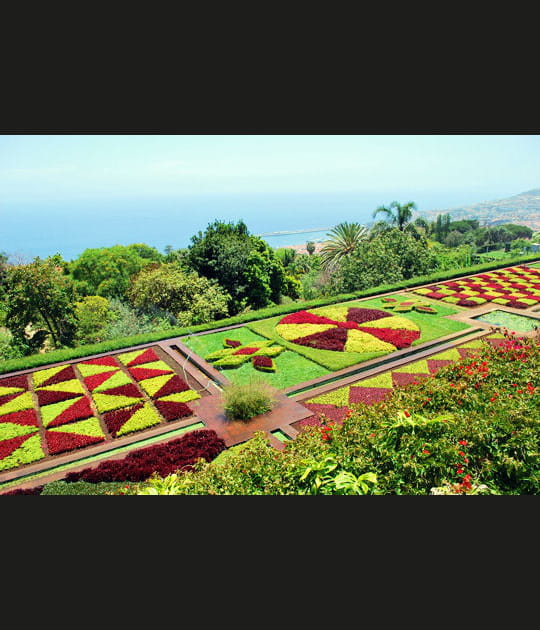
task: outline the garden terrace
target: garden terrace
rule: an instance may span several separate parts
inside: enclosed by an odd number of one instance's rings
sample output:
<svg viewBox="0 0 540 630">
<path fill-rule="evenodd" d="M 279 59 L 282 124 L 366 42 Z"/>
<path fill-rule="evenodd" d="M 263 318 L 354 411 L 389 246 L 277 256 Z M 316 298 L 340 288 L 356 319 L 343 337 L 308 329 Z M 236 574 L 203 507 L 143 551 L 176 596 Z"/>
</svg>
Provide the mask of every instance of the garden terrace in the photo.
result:
<svg viewBox="0 0 540 630">
<path fill-rule="evenodd" d="M 145 445 L 168 442 L 182 434 L 199 429 L 214 430 L 227 448 L 245 442 L 257 431 L 266 431 L 273 446 L 280 449 L 307 424 L 320 422 L 323 415 L 341 421 L 350 405 L 379 403 L 397 387 L 408 386 L 471 353 L 486 336 L 495 343 L 503 334 L 493 334 L 493 324 L 476 319 L 494 310 L 520 314 L 539 321 L 538 300 L 517 309 L 507 304 L 489 302 L 461 305 L 410 289 L 318 306 L 281 310 L 278 315 L 229 325 L 87 356 L 72 357 L 68 360 L 4 374 L 0 377 L 0 492 L 17 487 L 32 487 L 109 459 L 117 459 Z M 257 375 L 279 390 L 277 408 L 246 423 L 227 422 L 220 409 L 220 390 L 229 383 L 246 383 Z M 515 275 L 526 273 L 522 266 L 498 271 L 498 276 L 516 283 Z M 526 268 L 530 280 L 534 274 Z"/>
</svg>

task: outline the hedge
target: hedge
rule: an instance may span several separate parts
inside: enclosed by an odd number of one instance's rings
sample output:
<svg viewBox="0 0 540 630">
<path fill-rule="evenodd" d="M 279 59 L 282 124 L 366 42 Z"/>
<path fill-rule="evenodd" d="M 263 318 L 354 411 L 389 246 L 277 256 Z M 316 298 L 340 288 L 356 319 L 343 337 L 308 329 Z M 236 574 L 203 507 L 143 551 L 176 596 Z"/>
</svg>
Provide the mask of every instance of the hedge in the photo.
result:
<svg viewBox="0 0 540 630">
<path fill-rule="evenodd" d="M 0 374 L 25 370 L 48 364 L 72 360 L 140 345 L 212 330 L 218 328 L 235 325 L 294 312 L 300 308 L 305 309 L 314 308 L 405 289 L 459 277 L 472 275 L 485 271 L 510 267 L 531 262 L 539 262 L 538 253 L 505 260 L 479 264 L 464 268 L 434 272 L 432 274 L 413 278 L 389 285 L 381 285 L 356 292 L 325 297 L 302 302 L 294 302 L 246 312 L 235 316 L 198 325 L 175 328 L 110 340 L 104 342 L 57 350 L 9 360 L 0 363 Z"/>
</svg>

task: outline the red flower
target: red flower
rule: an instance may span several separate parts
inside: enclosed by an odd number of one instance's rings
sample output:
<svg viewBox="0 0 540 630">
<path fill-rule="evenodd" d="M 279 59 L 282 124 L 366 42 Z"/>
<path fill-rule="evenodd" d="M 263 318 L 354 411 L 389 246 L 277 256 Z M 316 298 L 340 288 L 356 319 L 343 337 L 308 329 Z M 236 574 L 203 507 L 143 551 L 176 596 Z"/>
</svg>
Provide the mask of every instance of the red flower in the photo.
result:
<svg viewBox="0 0 540 630">
<path fill-rule="evenodd" d="M 421 452 L 425 454 L 430 454 L 430 451 L 426 449 L 425 449 Z"/>
<path fill-rule="evenodd" d="M 459 440 L 458 444 L 459 443 L 461 445 L 465 446 L 467 445 L 467 441 L 465 440 Z"/>
<path fill-rule="evenodd" d="M 410 417 L 410 413 L 406 410 L 404 410 L 404 414 L 406 417 Z"/>
</svg>

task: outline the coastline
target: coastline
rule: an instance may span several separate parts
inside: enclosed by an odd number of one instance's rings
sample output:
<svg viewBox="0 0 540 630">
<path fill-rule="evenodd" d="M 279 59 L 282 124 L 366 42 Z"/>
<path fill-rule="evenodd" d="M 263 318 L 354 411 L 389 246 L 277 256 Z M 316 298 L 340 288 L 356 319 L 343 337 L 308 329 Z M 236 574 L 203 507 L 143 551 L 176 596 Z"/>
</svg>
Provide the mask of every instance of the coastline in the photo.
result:
<svg viewBox="0 0 540 630">
<path fill-rule="evenodd" d="M 295 245 L 285 245 L 280 248 L 294 249 L 297 254 L 307 254 L 306 243 Z M 322 247 L 324 246 L 325 242 L 315 242 L 315 249 L 314 253 L 319 253 Z"/>
</svg>

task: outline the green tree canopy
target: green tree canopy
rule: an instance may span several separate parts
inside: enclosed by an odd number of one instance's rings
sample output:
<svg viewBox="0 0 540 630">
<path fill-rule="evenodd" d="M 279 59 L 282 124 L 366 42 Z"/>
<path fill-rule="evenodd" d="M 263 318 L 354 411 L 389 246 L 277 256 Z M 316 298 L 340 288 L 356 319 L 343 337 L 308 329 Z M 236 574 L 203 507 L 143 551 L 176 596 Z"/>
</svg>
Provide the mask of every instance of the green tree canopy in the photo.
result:
<svg viewBox="0 0 540 630">
<path fill-rule="evenodd" d="M 407 226 L 412 220 L 413 212 L 417 207 L 415 203 L 411 201 L 404 204 L 401 204 L 396 201 L 392 201 L 388 206 L 381 205 L 373 211 L 373 218 L 374 218 L 381 214 L 383 215 L 383 221 L 387 223 L 392 228 L 396 228 L 401 231 L 405 230 Z"/>
<path fill-rule="evenodd" d="M 235 314 L 247 307 L 259 308 L 273 302 L 278 303 L 285 288 L 285 277 L 283 266 L 271 248 L 260 238 L 250 235 L 246 225 L 241 219 L 236 223 L 225 223 L 217 220 L 207 226 L 205 231 L 191 237 L 191 244 L 188 248 L 188 258 L 190 267 L 200 275 L 217 281 L 222 288 L 230 295 L 229 314 Z"/>
<path fill-rule="evenodd" d="M 116 318 L 110 308 L 110 303 L 108 299 L 100 296 L 85 296 L 82 300 L 75 303 L 75 313 L 77 321 L 77 330 L 76 337 L 78 341 L 84 344 L 103 341 L 106 337 L 107 326 Z"/>
<path fill-rule="evenodd" d="M 46 335 L 50 333 L 54 346 L 69 345 L 73 342 L 76 329 L 74 306 L 76 295 L 74 284 L 70 277 L 64 274 L 55 257 L 50 257 L 44 260 L 36 256 L 32 263 L 24 265 L 13 265 L 8 270 L 5 323 L 12 333 L 16 343 L 27 346 L 30 352 L 36 351 L 41 347 Z M 33 329 L 35 335 L 29 336 L 29 328 Z"/>
<path fill-rule="evenodd" d="M 111 247 L 87 249 L 80 256 L 69 265 L 70 274 L 77 281 L 76 285 L 80 293 L 84 295 L 95 295 L 107 297 L 124 297 L 130 285 L 130 279 L 137 274 L 147 265 L 159 263 L 163 257 L 157 250 L 144 244 L 135 244 L 127 246 L 117 245 Z"/>
<path fill-rule="evenodd" d="M 350 256 L 345 259 L 336 271 L 331 280 L 333 290 L 337 292 L 346 292 L 359 290 L 376 286 L 382 284 L 392 283 L 418 275 L 425 274 L 437 268 L 437 256 L 429 249 L 425 237 L 417 238 L 408 232 L 397 229 L 393 229 L 382 233 L 370 241 L 361 243 Z"/>
<path fill-rule="evenodd" d="M 343 222 L 335 226 L 327 235 L 328 239 L 320 250 L 320 256 L 321 264 L 324 269 L 331 270 L 335 268 L 341 261 L 352 253 L 358 246 L 362 242 L 367 240 L 369 232 L 366 227 L 356 222 L 351 223 Z"/>
<path fill-rule="evenodd" d="M 203 277 L 192 271 L 187 273 L 174 263 L 167 263 L 154 268 L 144 268 L 134 280 L 129 295 L 134 306 L 144 309 L 150 309 L 156 307 L 172 314 L 178 321 L 182 325 L 198 324 L 216 320 L 227 316 L 230 297 L 219 285 L 216 281 Z"/>
</svg>

